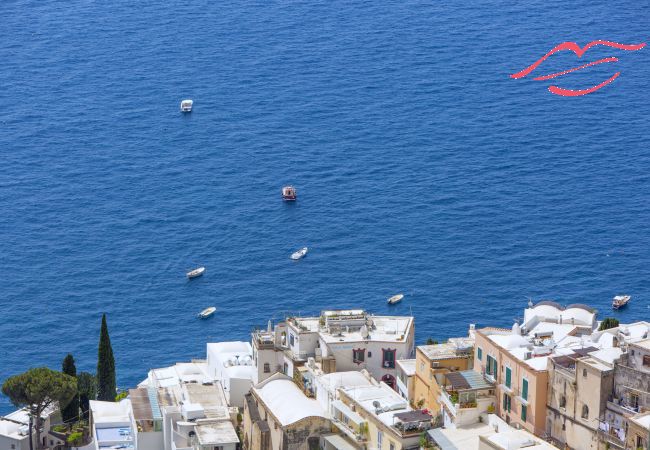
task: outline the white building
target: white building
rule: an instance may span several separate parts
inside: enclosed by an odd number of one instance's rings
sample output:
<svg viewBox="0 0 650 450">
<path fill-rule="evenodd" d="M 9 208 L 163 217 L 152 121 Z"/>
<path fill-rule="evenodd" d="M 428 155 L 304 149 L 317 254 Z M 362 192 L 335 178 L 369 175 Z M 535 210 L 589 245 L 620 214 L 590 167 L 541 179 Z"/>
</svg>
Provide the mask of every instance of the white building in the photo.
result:
<svg viewBox="0 0 650 450">
<path fill-rule="evenodd" d="M 344 388 L 354 388 L 364 386 L 371 386 L 379 384 L 373 379 L 372 379 L 366 371 L 359 372 L 351 371 L 320 374 L 313 379 L 314 390 L 316 399 L 324 410 L 333 416 L 333 409 L 332 405 L 336 402 L 340 400 L 339 389 Z"/>
<path fill-rule="evenodd" d="M 188 363 L 180 363 L 170 367 L 151 370 L 147 379 L 136 388 L 129 391 L 129 398 L 119 403 L 91 401 L 91 419 L 96 449 L 121 448 L 135 450 L 235 450 L 239 440 L 235 430 L 238 409 L 228 406 L 226 395 L 220 381 L 215 381 L 206 362 L 196 361 Z"/>
<path fill-rule="evenodd" d="M 218 447 L 222 450 L 234 450 L 239 441 L 233 424 L 236 420 L 237 408 L 229 408 L 223 386 L 211 376 L 207 362 L 196 361 L 189 363 L 180 363 L 170 367 L 150 371 L 148 378 L 140 387 L 156 393 L 147 395 L 155 417 L 160 417 L 160 429 L 155 425 L 151 433 L 156 434 L 147 442 L 148 448 L 138 448 L 138 450 L 211 450 Z M 147 417 L 135 417 L 138 421 Z M 145 412 L 147 408 L 137 408 Z M 154 446 L 153 442 L 159 442 Z"/>
<path fill-rule="evenodd" d="M 229 405 L 241 408 L 244 406 L 244 397 L 253 385 L 252 346 L 247 342 L 236 341 L 236 342 L 207 343 L 207 356 L 208 374 L 216 380 L 220 380 L 226 394 L 226 398 Z"/>
<path fill-rule="evenodd" d="M 434 443 L 441 450 L 544 450 L 558 450 L 556 447 L 538 438 L 525 430 L 512 428 L 504 421 L 494 414 L 484 415 L 485 421 L 460 428 L 438 428 L 427 431 L 427 438 Z"/>
<path fill-rule="evenodd" d="M 290 317 L 273 328 L 269 325 L 266 331 L 253 332 L 254 383 L 260 382 L 277 372 L 293 376 L 294 368 L 304 365 L 311 356 L 320 363 L 324 372 L 367 370 L 375 379 L 383 381 L 391 387 L 396 388 L 396 360 L 414 357 L 414 317 L 388 316 L 373 316 L 362 310 L 333 310 L 322 312 L 319 317 Z"/>
<path fill-rule="evenodd" d="M 401 450 L 418 448 L 421 435 L 431 427 L 431 416 L 424 411 L 411 409 L 407 400 L 402 397 L 392 388 L 383 382 L 378 385 L 339 388 L 340 401 L 333 402 L 332 408 L 337 426 L 364 448 L 383 450 Z"/>
<path fill-rule="evenodd" d="M 21 409 L 4 416 L 0 416 L 0 450 L 29 450 L 29 415 L 27 409 Z M 47 432 L 50 428 L 53 421 L 60 419 L 58 412 L 54 407 L 43 414 L 43 430 L 41 434 L 41 442 L 45 448 L 55 448 L 61 441 Z"/>
<path fill-rule="evenodd" d="M 397 390 L 399 394 L 410 402 L 414 401 L 414 378 L 416 371 L 416 358 L 411 359 L 403 359 L 397 361 Z"/>
<path fill-rule="evenodd" d="M 128 450 L 135 450 L 138 448 L 136 444 L 136 429 L 131 406 L 130 400 L 126 399 L 119 402 L 90 401 L 91 419 L 91 429 L 93 440 L 95 450 L 107 450 L 113 448 L 118 448 Z"/>
</svg>

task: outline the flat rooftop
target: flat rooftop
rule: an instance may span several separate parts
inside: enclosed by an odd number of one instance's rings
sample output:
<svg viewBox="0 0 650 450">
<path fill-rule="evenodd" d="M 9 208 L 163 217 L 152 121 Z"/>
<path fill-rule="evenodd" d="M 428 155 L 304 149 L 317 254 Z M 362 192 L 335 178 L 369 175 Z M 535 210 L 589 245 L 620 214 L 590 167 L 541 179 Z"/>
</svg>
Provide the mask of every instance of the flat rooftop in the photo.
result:
<svg viewBox="0 0 650 450">
<path fill-rule="evenodd" d="M 386 342 L 404 342 L 413 327 L 413 316 L 377 316 L 369 314 L 363 310 L 333 310 L 331 311 L 323 311 L 320 317 L 294 317 L 287 319 L 287 324 L 297 328 L 302 332 L 310 332 L 317 333 L 326 343 L 347 342 L 355 342 L 371 340 Z"/>
<path fill-rule="evenodd" d="M 650 339 L 646 339 L 632 344 L 645 349 L 650 350 Z"/>
<path fill-rule="evenodd" d="M 407 376 L 410 376 L 415 375 L 416 369 L 416 359 L 404 359 L 400 360 L 397 360 L 396 363 Z"/>
<path fill-rule="evenodd" d="M 185 399 L 191 403 L 201 405 L 205 408 L 227 406 L 227 401 L 220 385 L 206 385 L 190 383 L 183 386 Z"/>
<path fill-rule="evenodd" d="M 397 414 L 413 411 L 408 404 L 408 402 L 393 390 L 387 386 L 383 385 L 377 386 L 365 386 L 343 389 L 346 395 L 353 399 L 368 413 L 376 417 L 387 426 L 391 427 L 395 424 L 394 417 Z M 379 404 L 379 409 L 375 406 Z"/>
<path fill-rule="evenodd" d="M 445 343 L 429 345 L 423 345 L 416 347 L 430 360 L 440 360 L 467 357 L 471 357 L 474 343 L 474 338 L 451 338 Z"/>
<path fill-rule="evenodd" d="M 204 423 L 200 423 L 195 426 L 196 434 L 200 445 L 213 445 L 218 446 L 224 444 L 240 443 L 232 422 L 223 420 L 225 421 L 219 421 Z"/>
</svg>

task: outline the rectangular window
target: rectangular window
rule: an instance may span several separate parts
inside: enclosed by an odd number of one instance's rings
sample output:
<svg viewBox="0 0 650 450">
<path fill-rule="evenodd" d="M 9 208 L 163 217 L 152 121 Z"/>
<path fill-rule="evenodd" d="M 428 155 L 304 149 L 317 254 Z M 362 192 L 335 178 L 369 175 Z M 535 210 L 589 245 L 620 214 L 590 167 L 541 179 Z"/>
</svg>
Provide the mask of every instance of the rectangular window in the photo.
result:
<svg viewBox="0 0 650 450">
<path fill-rule="evenodd" d="M 289 338 L 290 346 L 292 346 L 293 348 L 294 344 L 294 335 L 290 333 L 289 336 Z"/>
<path fill-rule="evenodd" d="M 382 447 L 383 433 L 382 431 L 378 431 L 377 434 L 377 446 L 379 450 L 381 450 Z"/>
<path fill-rule="evenodd" d="M 382 349 L 383 355 L 383 360 L 382 367 L 387 368 L 395 368 L 396 350 L 397 349 Z"/>
<path fill-rule="evenodd" d="M 486 372 L 487 374 L 492 376 L 496 381 L 497 378 L 497 372 L 498 372 L 496 359 L 488 355 L 486 358 Z"/>
<path fill-rule="evenodd" d="M 389 441 L 389 450 L 395 450 L 395 444 L 391 441 Z"/>
<path fill-rule="evenodd" d="M 505 372 L 506 376 L 505 383 L 506 387 L 511 388 L 511 378 L 512 372 L 510 367 L 506 367 Z"/>
<path fill-rule="evenodd" d="M 521 408 L 521 420 L 525 423 L 527 419 L 527 407 L 526 405 L 522 405 Z"/>
<path fill-rule="evenodd" d="M 365 358 L 365 349 L 353 349 L 353 362 L 358 364 L 364 362 Z"/>
<path fill-rule="evenodd" d="M 503 407 L 504 411 L 510 412 L 511 410 L 511 399 L 509 395 L 505 394 L 503 396 Z"/>
<path fill-rule="evenodd" d="M 521 396 L 524 400 L 528 400 L 528 380 L 524 378 L 523 380 L 522 378 L 522 392 Z"/>
<path fill-rule="evenodd" d="M 646 366 L 650 366 L 650 355 L 644 355 L 643 358 L 643 365 Z"/>
<path fill-rule="evenodd" d="M 270 373 L 270 364 L 268 363 L 264 363 L 264 373 Z"/>
<path fill-rule="evenodd" d="M 479 361 L 482 361 L 482 349 L 479 347 L 477 347 L 477 357 Z"/>
</svg>

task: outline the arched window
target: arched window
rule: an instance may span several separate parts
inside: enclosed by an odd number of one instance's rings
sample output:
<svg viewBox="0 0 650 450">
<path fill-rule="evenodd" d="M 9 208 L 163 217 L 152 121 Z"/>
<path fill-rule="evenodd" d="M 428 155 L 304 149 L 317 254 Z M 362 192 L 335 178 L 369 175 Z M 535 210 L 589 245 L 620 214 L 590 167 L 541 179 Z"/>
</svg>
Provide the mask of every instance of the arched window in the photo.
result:
<svg viewBox="0 0 650 450">
<path fill-rule="evenodd" d="M 588 419 L 589 413 L 589 409 L 587 405 L 583 405 L 582 409 L 582 413 L 581 417 L 584 419 Z"/>
<path fill-rule="evenodd" d="M 563 394 L 562 396 L 561 394 L 559 402 L 559 405 L 561 408 L 565 408 L 566 404 L 566 398 Z"/>
<path fill-rule="evenodd" d="M 389 374 L 387 374 L 383 376 L 381 380 L 382 381 L 388 385 L 390 387 L 394 389 L 396 389 L 395 377 Z"/>
</svg>

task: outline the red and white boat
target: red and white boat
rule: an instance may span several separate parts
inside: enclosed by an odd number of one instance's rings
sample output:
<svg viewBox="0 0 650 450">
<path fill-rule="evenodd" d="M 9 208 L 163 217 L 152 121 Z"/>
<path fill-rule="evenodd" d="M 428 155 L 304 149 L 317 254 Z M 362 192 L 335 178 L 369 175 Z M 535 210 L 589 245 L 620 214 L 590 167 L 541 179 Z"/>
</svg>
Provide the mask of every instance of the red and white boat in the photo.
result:
<svg viewBox="0 0 650 450">
<path fill-rule="evenodd" d="M 288 201 L 295 201 L 297 197 L 296 190 L 293 186 L 284 186 L 282 189 L 282 194 L 283 200 Z"/>
</svg>

